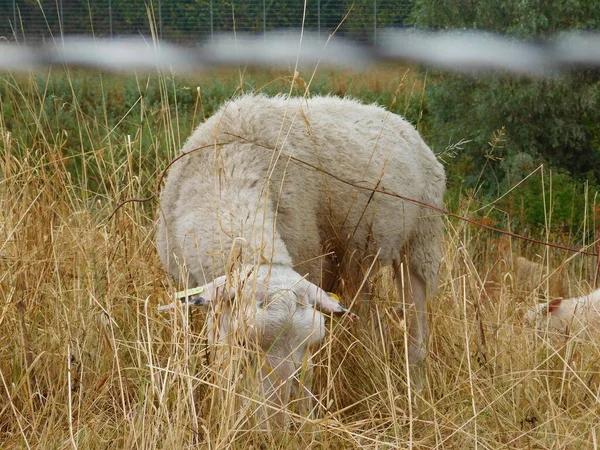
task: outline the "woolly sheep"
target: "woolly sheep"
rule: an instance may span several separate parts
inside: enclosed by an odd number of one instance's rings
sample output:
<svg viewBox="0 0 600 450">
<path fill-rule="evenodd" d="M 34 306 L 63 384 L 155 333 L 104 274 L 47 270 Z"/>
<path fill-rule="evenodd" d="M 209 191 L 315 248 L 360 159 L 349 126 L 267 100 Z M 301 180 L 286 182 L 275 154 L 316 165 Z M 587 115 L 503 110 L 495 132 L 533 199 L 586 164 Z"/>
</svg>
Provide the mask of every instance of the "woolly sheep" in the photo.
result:
<svg viewBox="0 0 600 450">
<path fill-rule="evenodd" d="M 567 332 L 568 330 L 575 331 L 583 330 L 589 326 L 593 328 L 600 329 L 600 289 L 584 296 L 566 299 L 555 298 L 548 303 L 540 304 L 528 311 L 527 317 L 530 322 L 535 324 L 537 329 L 545 329 L 547 324 L 549 329 L 563 333 Z"/>
<path fill-rule="evenodd" d="M 414 316 L 409 329 L 409 363 L 415 389 L 422 388 L 421 367 L 426 355 L 427 320 L 426 299 L 435 292 L 441 253 L 442 220 L 438 212 L 373 190 L 390 192 L 441 208 L 445 189 L 444 169 L 413 127 L 402 118 L 374 105 L 364 105 L 354 100 L 331 97 L 293 98 L 246 95 L 231 101 L 195 130 L 182 149 L 183 156 L 172 165 L 161 195 L 157 241 L 160 258 L 170 274 L 190 286 L 202 285 L 226 274 L 233 255 L 248 265 L 262 267 L 255 296 L 268 318 L 276 305 L 269 292 L 295 286 L 307 293 L 305 301 L 286 296 L 273 329 L 284 328 L 285 321 L 303 329 L 298 338 L 317 344 L 323 336 L 322 314 L 315 312 L 310 326 L 305 326 L 311 304 L 326 312 L 346 311 L 324 291 L 356 292 L 370 263 L 393 267 L 401 303 L 414 304 Z M 291 342 L 276 356 L 270 342 L 274 335 L 264 334 L 266 352 L 279 360 L 291 361 L 290 367 L 278 374 L 284 382 L 298 362 L 298 354 L 282 356 L 296 348 Z M 264 328 L 271 322 L 263 320 Z"/>
</svg>

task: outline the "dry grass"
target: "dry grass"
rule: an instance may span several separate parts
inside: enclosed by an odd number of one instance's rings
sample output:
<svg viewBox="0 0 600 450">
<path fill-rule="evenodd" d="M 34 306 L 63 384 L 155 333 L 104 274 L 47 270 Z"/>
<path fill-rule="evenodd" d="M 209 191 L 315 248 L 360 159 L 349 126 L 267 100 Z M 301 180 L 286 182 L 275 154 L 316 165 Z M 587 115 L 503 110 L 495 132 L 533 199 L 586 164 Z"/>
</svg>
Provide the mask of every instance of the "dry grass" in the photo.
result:
<svg viewBox="0 0 600 450">
<path fill-rule="evenodd" d="M 599 339 L 545 337 L 534 334 L 523 319 L 523 311 L 537 299 L 518 290 L 511 264 L 514 244 L 458 222 L 448 222 L 440 289 L 430 308 L 432 325 L 427 368 L 427 387 L 413 408 L 407 397 L 403 323 L 393 313 L 393 294 L 389 274 L 383 272 L 374 286 L 376 300 L 369 305 L 356 305 L 363 317 L 369 317 L 368 308 L 378 308 L 388 334 L 384 340 L 368 318 L 358 325 L 332 321 L 326 342 L 316 358 L 317 368 L 312 390 L 317 399 L 313 419 L 294 416 L 295 430 L 281 435 L 259 430 L 248 414 L 259 402 L 248 388 L 250 350 L 240 346 L 222 350 L 228 358 L 209 363 L 201 315 L 195 314 L 188 323 L 179 315 L 160 315 L 155 307 L 168 302 L 167 293 L 175 288 L 160 266 L 154 246 L 154 205 L 128 203 L 111 221 L 106 219 L 120 199 L 147 195 L 180 141 L 178 118 L 166 107 L 150 116 L 157 135 L 167 134 L 165 151 L 145 153 L 140 134 L 149 132 L 142 126 L 130 138 L 112 132 L 106 117 L 87 117 L 77 105 L 72 110 L 83 143 L 76 176 L 72 176 L 73 149 L 66 149 L 62 137 L 48 134 L 53 115 L 41 107 L 44 93 L 16 86 L 2 100 L 3 106 L 19 110 L 27 131 L 11 134 L 12 127 L 0 118 L 0 442 L 2 448 L 252 448 L 502 448 L 596 449 L 600 422 Z M 563 253 L 553 252 L 544 259 L 551 268 L 561 268 L 560 276 L 573 295 L 590 289 L 584 282 L 595 262 L 576 257 L 562 264 Z M 92 191 L 88 177 L 97 168 L 102 169 Z M 552 289 L 553 277 L 536 291 L 540 296 Z M 528 257 L 546 250 L 531 246 L 522 251 Z M 390 79 L 369 74 L 381 87 Z M 168 98 L 168 80 L 163 79 L 164 97 Z M 159 137 L 149 139 L 158 147 Z"/>
</svg>

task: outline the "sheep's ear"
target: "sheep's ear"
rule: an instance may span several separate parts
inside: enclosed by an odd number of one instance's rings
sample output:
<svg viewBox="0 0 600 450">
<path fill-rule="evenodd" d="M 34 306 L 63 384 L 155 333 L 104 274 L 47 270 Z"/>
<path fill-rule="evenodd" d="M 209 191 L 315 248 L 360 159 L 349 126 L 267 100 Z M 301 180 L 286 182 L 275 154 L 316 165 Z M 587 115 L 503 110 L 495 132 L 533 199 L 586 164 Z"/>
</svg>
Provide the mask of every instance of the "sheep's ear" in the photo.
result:
<svg viewBox="0 0 600 450">
<path fill-rule="evenodd" d="M 314 306 L 318 310 L 322 312 L 336 314 L 345 314 L 353 321 L 357 321 L 359 317 L 340 304 L 337 298 L 337 296 L 331 295 L 310 282 L 308 289 L 304 292 L 305 296 L 305 301 Z"/>
<path fill-rule="evenodd" d="M 550 313 L 551 314 L 560 307 L 560 306 L 562 302 L 562 298 L 558 298 L 551 300 L 548 304 L 548 306 L 546 310 L 546 313 Z"/>
<path fill-rule="evenodd" d="M 222 276 L 205 285 L 177 293 L 176 296 L 182 303 L 197 306 L 205 306 L 218 300 L 231 299 L 236 293 L 226 287 L 226 276 Z"/>
<path fill-rule="evenodd" d="M 539 312 L 542 317 L 548 316 L 548 314 L 552 314 L 553 312 L 559 308 L 562 302 L 562 298 L 556 298 L 545 304 L 541 304 L 539 307 Z"/>
</svg>

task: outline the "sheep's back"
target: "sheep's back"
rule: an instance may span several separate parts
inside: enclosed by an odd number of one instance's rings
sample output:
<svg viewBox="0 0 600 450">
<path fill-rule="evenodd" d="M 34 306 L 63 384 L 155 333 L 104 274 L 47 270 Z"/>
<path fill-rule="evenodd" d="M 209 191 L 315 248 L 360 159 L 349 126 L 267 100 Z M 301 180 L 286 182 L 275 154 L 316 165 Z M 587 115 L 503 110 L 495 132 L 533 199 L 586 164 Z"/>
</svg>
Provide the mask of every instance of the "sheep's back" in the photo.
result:
<svg viewBox="0 0 600 450">
<path fill-rule="evenodd" d="M 318 97 L 307 99 L 248 95 L 232 101 L 196 129 L 184 145 L 183 152 L 192 152 L 173 165 L 168 180 L 177 179 L 182 182 L 168 183 L 163 193 L 163 208 L 180 205 L 171 212 L 175 217 L 187 208 L 190 196 L 209 198 L 215 195 L 216 180 L 234 180 L 241 192 L 251 196 L 248 186 L 254 186 L 258 191 L 267 185 L 269 189 L 269 207 L 277 216 L 277 229 L 296 263 L 313 258 L 318 254 L 322 243 L 330 239 L 349 239 L 357 249 L 372 253 L 380 248 L 393 253 L 406 242 L 420 218 L 432 214 L 423 208 L 389 195 L 371 193 L 374 188 L 426 203 L 441 207 L 445 183 L 444 169 L 411 124 L 400 117 L 374 105 L 363 105 L 353 100 L 330 97 Z M 206 178 L 206 182 L 182 195 L 182 186 L 190 178 L 201 179 Z M 319 229 L 316 237 L 313 224 Z"/>
<path fill-rule="evenodd" d="M 234 115 L 242 125 L 239 131 L 244 133 L 244 141 L 258 142 L 268 153 L 278 149 L 274 155 L 277 163 L 273 171 L 272 198 L 279 198 L 278 209 L 284 219 L 295 211 L 309 220 L 318 222 L 322 240 L 342 237 L 351 241 L 358 250 L 373 252 L 381 248 L 392 253 L 402 246 L 417 225 L 419 218 L 432 215 L 430 211 L 390 195 L 380 194 L 372 195 L 372 188 L 441 207 L 445 186 L 444 169 L 413 127 L 401 117 L 374 105 L 364 105 L 354 100 L 331 97 L 317 97 L 307 100 L 248 96 L 237 102 L 226 122 L 235 126 Z M 292 231 L 307 229 L 290 227 L 290 233 L 281 233 L 285 243 L 300 240 Z"/>
</svg>

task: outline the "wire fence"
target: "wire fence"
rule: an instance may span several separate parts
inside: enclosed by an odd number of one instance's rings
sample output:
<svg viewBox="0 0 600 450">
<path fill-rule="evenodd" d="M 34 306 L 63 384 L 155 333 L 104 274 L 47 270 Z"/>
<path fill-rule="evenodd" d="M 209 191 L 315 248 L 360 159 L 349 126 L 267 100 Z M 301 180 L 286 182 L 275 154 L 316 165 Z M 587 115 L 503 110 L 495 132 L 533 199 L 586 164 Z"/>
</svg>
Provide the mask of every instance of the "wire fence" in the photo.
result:
<svg viewBox="0 0 600 450">
<path fill-rule="evenodd" d="M 170 0 L 129 1 L 117 0 L 72 1 L 62 0 L 3 0 L 0 4 L 0 35 L 11 41 L 23 42 L 37 40 L 46 40 L 69 34 L 90 35 L 113 38 L 124 35 L 155 35 L 159 38 L 177 42 L 211 38 L 221 32 L 263 32 L 286 28 L 301 28 L 314 31 L 318 35 L 326 35 L 337 29 L 338 35 L 372 43 L 377 37 L 377 30 L 385 26 L 404 26 L 411 9 L 412 0 L 316 0 L 298 1 L 276 0 Z"/>
</svg>

